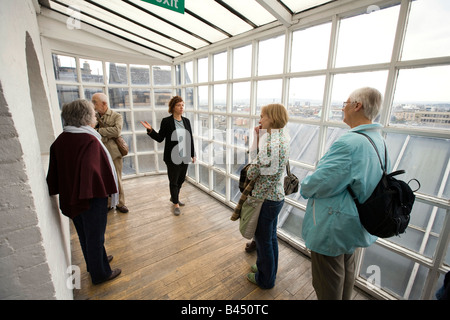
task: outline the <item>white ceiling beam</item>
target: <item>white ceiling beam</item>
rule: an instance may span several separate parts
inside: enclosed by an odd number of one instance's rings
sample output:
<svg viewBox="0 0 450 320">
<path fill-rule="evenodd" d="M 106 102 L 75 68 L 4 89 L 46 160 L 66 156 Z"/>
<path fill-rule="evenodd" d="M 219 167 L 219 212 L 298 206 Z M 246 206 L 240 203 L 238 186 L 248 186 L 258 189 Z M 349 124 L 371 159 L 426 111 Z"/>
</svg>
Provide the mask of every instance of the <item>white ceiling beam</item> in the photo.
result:
<svg viewBox="0 0 450 320">
<path fill-rule="evenodd" d="M 275 0 L 256 0 L 256 2 L 260 4 L 263 7 L 285 26 L 289 27 L 293 24 L 292 17 L 291 13 L 277 1 Z"/>
</svg>

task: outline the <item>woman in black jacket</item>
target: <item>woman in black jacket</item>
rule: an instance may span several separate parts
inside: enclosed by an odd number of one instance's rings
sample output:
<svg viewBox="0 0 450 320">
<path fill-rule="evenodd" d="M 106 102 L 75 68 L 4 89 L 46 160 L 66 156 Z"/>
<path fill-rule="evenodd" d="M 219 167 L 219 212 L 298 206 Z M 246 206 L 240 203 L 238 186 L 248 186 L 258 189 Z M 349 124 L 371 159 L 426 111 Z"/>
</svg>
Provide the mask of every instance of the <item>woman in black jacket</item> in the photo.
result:
<svg viewBox="0 0 450 320">
<path fill-rule="evenodd" d="M 179 96 L 174 96 L 169 102 L 169 108 L 168 112 L 173 115 L 162 119 L 159 132 L 153 129 L 151 125 L 146 121 L 141 121 L 141 123 L 147 130 L 147 134 L 153 139 L 160 143 L 166 139 L 163 159 L 167 166 L 168 177 L 170 184 L 170 188 L 171 200 L 174 205 L 174 215 L 180 215 L 180 207 L 185 205 L 179 201 L 179 193 L 187 172 L 188 165 L 191 161 L 195 163 L 195 153 L 191 126 L 189 119 L 182 116 L 184 109 L 184 100 Z"/>
</svg>

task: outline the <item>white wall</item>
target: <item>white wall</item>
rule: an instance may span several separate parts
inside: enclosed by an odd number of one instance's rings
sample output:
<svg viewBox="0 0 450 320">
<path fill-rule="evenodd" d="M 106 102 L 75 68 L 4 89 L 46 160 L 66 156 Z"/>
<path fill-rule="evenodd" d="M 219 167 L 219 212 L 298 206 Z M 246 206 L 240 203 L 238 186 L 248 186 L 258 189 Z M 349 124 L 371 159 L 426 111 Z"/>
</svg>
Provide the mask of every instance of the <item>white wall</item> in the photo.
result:
<svg viewBox="0 0 450 320">
<path fill-rule="evenodd" d="M 48 196 L 48 191 L 45 179 L 46 173 L 45 164 L 48 151 L 47 147 L 55 137 L 51 119 L 52 113 L 49 104 L 47 78 L 44 70 L 39 28 L 36 17 L 37 1 L 29 0 L 1 0 L 0 5 L 0 80 L 1 84 L 0 97 L 0 299 L 73 299 L 72 291 L 66 287 L 66 270 L 71 261 L 68 219 L 62 216 L 57 209 L 54 200 Z"/>
</svg>

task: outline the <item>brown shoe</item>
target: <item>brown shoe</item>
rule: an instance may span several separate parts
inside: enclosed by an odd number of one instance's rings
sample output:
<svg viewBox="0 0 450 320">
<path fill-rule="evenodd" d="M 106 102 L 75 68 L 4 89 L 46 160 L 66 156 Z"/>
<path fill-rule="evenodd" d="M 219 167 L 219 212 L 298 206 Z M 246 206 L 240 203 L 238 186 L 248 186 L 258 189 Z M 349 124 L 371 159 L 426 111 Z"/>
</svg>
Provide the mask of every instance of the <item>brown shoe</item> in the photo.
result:
<svg viewBox="0 0 450 320">
<path fill-rule="evenodd" d="M 92 284 L 96 285 L 106 282 L 110 280 L 112 280 L 121 274 L 121 269 L 117 268 L 117 269 L 112 270 L 112 272 L 110 276 L 104 280 L 99 282 L 94 283 Z"/>
<path fill-rule="evenodd" d="M 112 255 L 108 255 L 107 258 L 108 262 L 111 262 L 113 260 L 113 256 Z"/>
<path fill-rule="evenodd" d="M 246 244 L 245 251 L 249 253 L 250 253 L 256 250 L 256 243 L 255 241 L 251 241 Z"/>
<path fill-rule="evenodd" d="M 116 205 L 116 209 L 122 213 L 128 213 L 129 211 L 129 210 L 125 205 L 121 207 L 117 206 Z"/>
</svg>

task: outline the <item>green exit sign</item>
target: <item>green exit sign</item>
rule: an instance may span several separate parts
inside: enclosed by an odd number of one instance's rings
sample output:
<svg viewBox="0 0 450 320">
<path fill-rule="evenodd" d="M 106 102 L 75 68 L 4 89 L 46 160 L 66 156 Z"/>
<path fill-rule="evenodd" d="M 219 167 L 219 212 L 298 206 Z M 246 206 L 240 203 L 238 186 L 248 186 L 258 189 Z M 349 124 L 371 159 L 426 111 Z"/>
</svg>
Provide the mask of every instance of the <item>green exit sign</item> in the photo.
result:
<svg viewBox="0 0 450 320">
<path fill-rule="evenodd" d="M 184 14 L 185 8 L 185 0 L 142 0 L 142 1 L 150 3 L 167 9 L 178 12 Z"/>
</svg>

